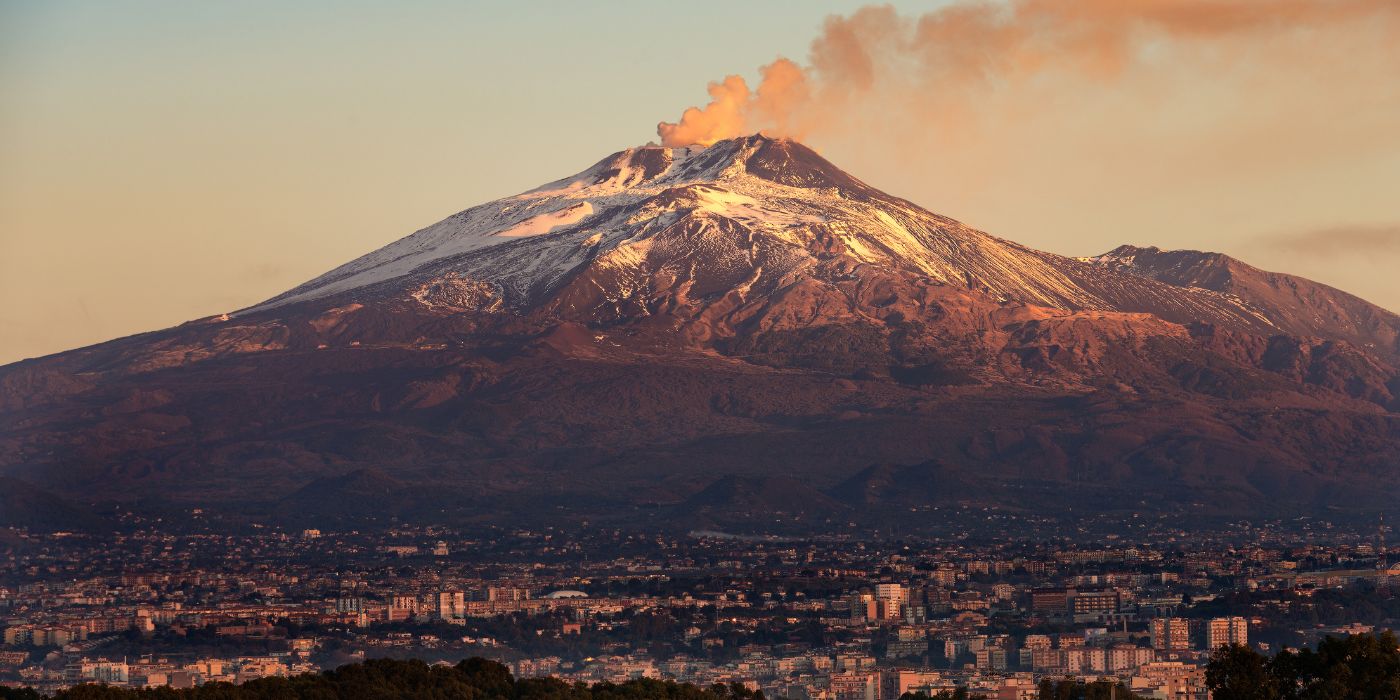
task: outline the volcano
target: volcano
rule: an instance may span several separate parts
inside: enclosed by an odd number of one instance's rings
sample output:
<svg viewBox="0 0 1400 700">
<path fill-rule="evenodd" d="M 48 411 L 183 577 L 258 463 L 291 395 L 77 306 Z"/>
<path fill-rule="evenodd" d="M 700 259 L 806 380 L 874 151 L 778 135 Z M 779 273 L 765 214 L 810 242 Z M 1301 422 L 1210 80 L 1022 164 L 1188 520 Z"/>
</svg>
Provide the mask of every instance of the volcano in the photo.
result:
<svg viewBox="0 0 1400 700">
<path fill-rule="evenodd" d="M 687 504 L 705 502 L 705 526 L 763 518 L 765 502 L 795 527 L 820 529 L 935 503 L 1041 512 L 1103 509 L 1277 516 L 1333 512 L 1366 513 L 1400 499 L 1400 317 L 1339 290 L 1211 253 L 1126 246 L 1096 257 L 1071 258 L 1029 249 L 884 194 L 794 141 L 752 135 L 700 148 L 639 147 L 614 154 L 578 174 L 458 213 L 248 309 L 0 368 L 0 477 L 64 502 L 149 501 L 280 518 L 518 523 L 584 519 L 689 526 Z"/>
</svg>

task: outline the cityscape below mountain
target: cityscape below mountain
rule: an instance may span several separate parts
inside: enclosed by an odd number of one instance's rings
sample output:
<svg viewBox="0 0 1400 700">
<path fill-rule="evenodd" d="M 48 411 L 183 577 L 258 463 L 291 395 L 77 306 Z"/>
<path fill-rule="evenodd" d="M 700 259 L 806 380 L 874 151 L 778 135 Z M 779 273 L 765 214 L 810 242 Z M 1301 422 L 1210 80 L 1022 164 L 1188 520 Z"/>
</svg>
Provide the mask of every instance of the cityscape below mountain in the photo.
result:
<svg viewBox="0 0 1400 700">
<path fill-rule="evenodd" d="M 1397 682 L 1400 572 L 1383 517 L 1400 499 L 1400 317 L 1343 291 L 1216 254 L 1125 245 L 1096 257 L 1066 258 L 1006 241 L 872 188 L 797 142 L 755 135 L 689 148 L 630 148 L 532 191 L 470 208 L 250 308 L 0 368 L 0 681 L 67 698 L 144 696 L 84 686 L 190 688 L 183 697 L 528 697 L 849 700 L 1234 697 L 1242 682 L 1318 688 L 1340 673 L 1362 686 Z"/>
</svg>

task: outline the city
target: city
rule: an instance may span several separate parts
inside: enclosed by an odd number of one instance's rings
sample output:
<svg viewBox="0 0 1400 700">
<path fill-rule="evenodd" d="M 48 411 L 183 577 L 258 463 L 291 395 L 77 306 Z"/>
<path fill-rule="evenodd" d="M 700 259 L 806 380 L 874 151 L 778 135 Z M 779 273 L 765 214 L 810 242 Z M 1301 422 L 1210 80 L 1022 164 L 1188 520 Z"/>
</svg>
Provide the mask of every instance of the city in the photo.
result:
<svg viewBox="0 0 1400 700">
<path fill-rule="evenodd" d="M 1131 543 L 1115 537 L 1027 542 L 973 531 L 951 540 L 863 541 L 849 537 L 803 540 L 699 532 L 670 536 L 610 531 L 396 528 L 380 534 L 261 528 L 239 535 L 189 531 L 171 534 L 136 521 L 129 536 L 4 532 L 0 617 L 5 631 L 0 673 L 3 683 L 51 692 L 87 682 L 135 688 L 233 682 L 310 672 L 379 657 L 453 663 L 472 655 L 499 660 L 520 678 L 543 676 L 596 683 L 655 677 L 700 685 L 740 683 L 769 697 L 799 700 L 894 700 L 904 694 L 964 690 L 990 698 L 1035 699 L 1043 679 L 1112 680 L 1140 697 L 1180 700 L 1208 698 L 1204 667 L 1214 649 L 1236 643 L 1267 652 L 1313 644 L 1325 637 L 1384 632 L 1400 624 L 1400 563 L 1391 565 L 1382 530 L 1355 533 L 1324 523 L 1235 523 L 1228 531 L 1192 534 L 1165 526 L 1145 527 Z"/>
</svg>

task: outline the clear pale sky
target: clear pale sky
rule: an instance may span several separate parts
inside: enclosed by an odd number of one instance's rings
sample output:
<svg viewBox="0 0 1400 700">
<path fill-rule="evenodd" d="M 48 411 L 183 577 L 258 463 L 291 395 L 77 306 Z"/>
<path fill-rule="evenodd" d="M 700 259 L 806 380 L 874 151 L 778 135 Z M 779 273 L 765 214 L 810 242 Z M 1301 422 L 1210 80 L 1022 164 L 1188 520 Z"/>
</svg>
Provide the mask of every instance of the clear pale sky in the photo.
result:
<svg viewBox="0 0 1400 700">
<path fill-rule="evenodd" d="M 0 363 L 38 356 L 251 305 L 461 209 L 576 172 L 619 148 L 655 140 L 656 124 L 706 100 L 705 84 L 729 73 L 747 76 L 780 55 L 803 61 L 827 14 L 850 13 L 864 3 L 831 1 L 682 3 L 634 2 L 93 2 L 0 0 Z M 1096 83 L 1084 99 L 1062 100 L 1028 116 L 1024 104 L 978 118 L 980 133 L 902 138 L 900 130 L 940 117 L 915 113 L 811 141 L 824 155 L 878 187 L 1003 237 L 1062 254 L 1093 255 L 1123 243 L 1226 251 L 1259 266 L 1308 276 L 1400 310 L 1400 115 L 1390 52 L 1350 67 L 1323 54 L 1315 76 L 1254 66 L 1247 80 L 1226 84 L 1175 66 L 1167 95 L 1140 82 Z M 1377 84 L 1310 98 L 1296 96 L 1333 82 L 1327 70 L 1376 73 Z M 936 8 L 938 2 L 895 3 L 910 16 Z M 1268 100 L 1238 94 L 1261 82 Z M 1251 103 L 1302 117 L 1278 119 Z M 1125 127 L 1105 128 L 1106 114 Z"/>
</svg>

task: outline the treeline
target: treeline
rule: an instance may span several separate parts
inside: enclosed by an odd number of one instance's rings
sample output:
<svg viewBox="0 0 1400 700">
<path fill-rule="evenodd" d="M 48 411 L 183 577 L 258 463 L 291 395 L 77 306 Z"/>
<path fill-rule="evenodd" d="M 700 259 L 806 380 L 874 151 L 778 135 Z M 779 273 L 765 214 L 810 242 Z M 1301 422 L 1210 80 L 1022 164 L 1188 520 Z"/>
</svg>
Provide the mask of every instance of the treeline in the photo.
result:
<svg viewBox="0 0 1400 700">
<path fill-rule="evenodd" d="M 1269 658 L 1247 647 L 1236 645 L 1221 648 L 1214 653 L 1206 671 L 1207 681 L 1215 700 L 1400 700 L 1400 647 L 1391 631 L 1378 635 L 1356 635 L 1340 638 L 1328 637 L 1319 643 L 1316 650 L 1286 651 Z"/>
<path fill-rule="evenodd" d="M 940 691 L 931 696 L 924 692 L 906 692 L 901 695 L 899 700 L 986 700 L 986 695 L 970 695 L 966 688 L 961 687 L 953 691 L 946 690 Z"/>
<path fill-rule="evenodd" d="M 421 661 L 378 659 L 288 678 L 263 678 L 242 684 L 212 683 L 189 689 L 160 688 L 135 690 L 99 685 L 82 685 L 57 693 L 52 700 L 592 700 L 764 700 L 763 694 L 738 684 L 702 686 L 647 679 L 621 683 L 571 684 L 555 678 L 515 679 L 503 664 L 473 657 L 455 665 L 429 665 Z M 1327 637 L 1317 648 L 1267 657 L 1241 645 L 1223 647 L 1213 655 L 1206 669 L 1206 679 L 1214 700 L 1400 700 L 1400 645 L 1391 632 L 1376 635 L 1358 635 L 1342 638 Z M 1054 681 L 1046 679 L 1038 685 L 1038 700 L 1128 700 L 1135 697 L 1124 686 L 1106 681 L 1089 683 L 1072 679 Z M 977 700 L 963 689 L 932 696 L 906 693 L 900 700 Z M 43 696 L 31 689 L 0 688 L 0 700 L 40 700 Z"/>
<path fill-rule="evenodd" d="M 1132 694 L 1127 687 L 1120 683 L 1106 680 L 1091 682 L 1073 679 L 1054 681 L 1045 678 L 1038 685 L 1037 700 L 1149 700 L 1146 696 Z"/>
<path fill-rule="evenodd" d="M 473 657 L 453 666 L 431 666 L 420 661 L 375 659 L 319 673 L 302 674 L 288 678 L 263 678 L 241 684 L 211 683 L 188 689 L 155 688 L 138 690 L 91 684 L 76 686 L 52 696 L 52 700 L 764 700 L 763 695 L 738 684 L 700 687 L 690 684 L 644 679 L 621 683 L 571 684 L 555 678 L 515 679 L 503 664 Z M 32 690 L 0 688 L 0 700 L 40 700 L 43 696 Z"/>
</svg>

